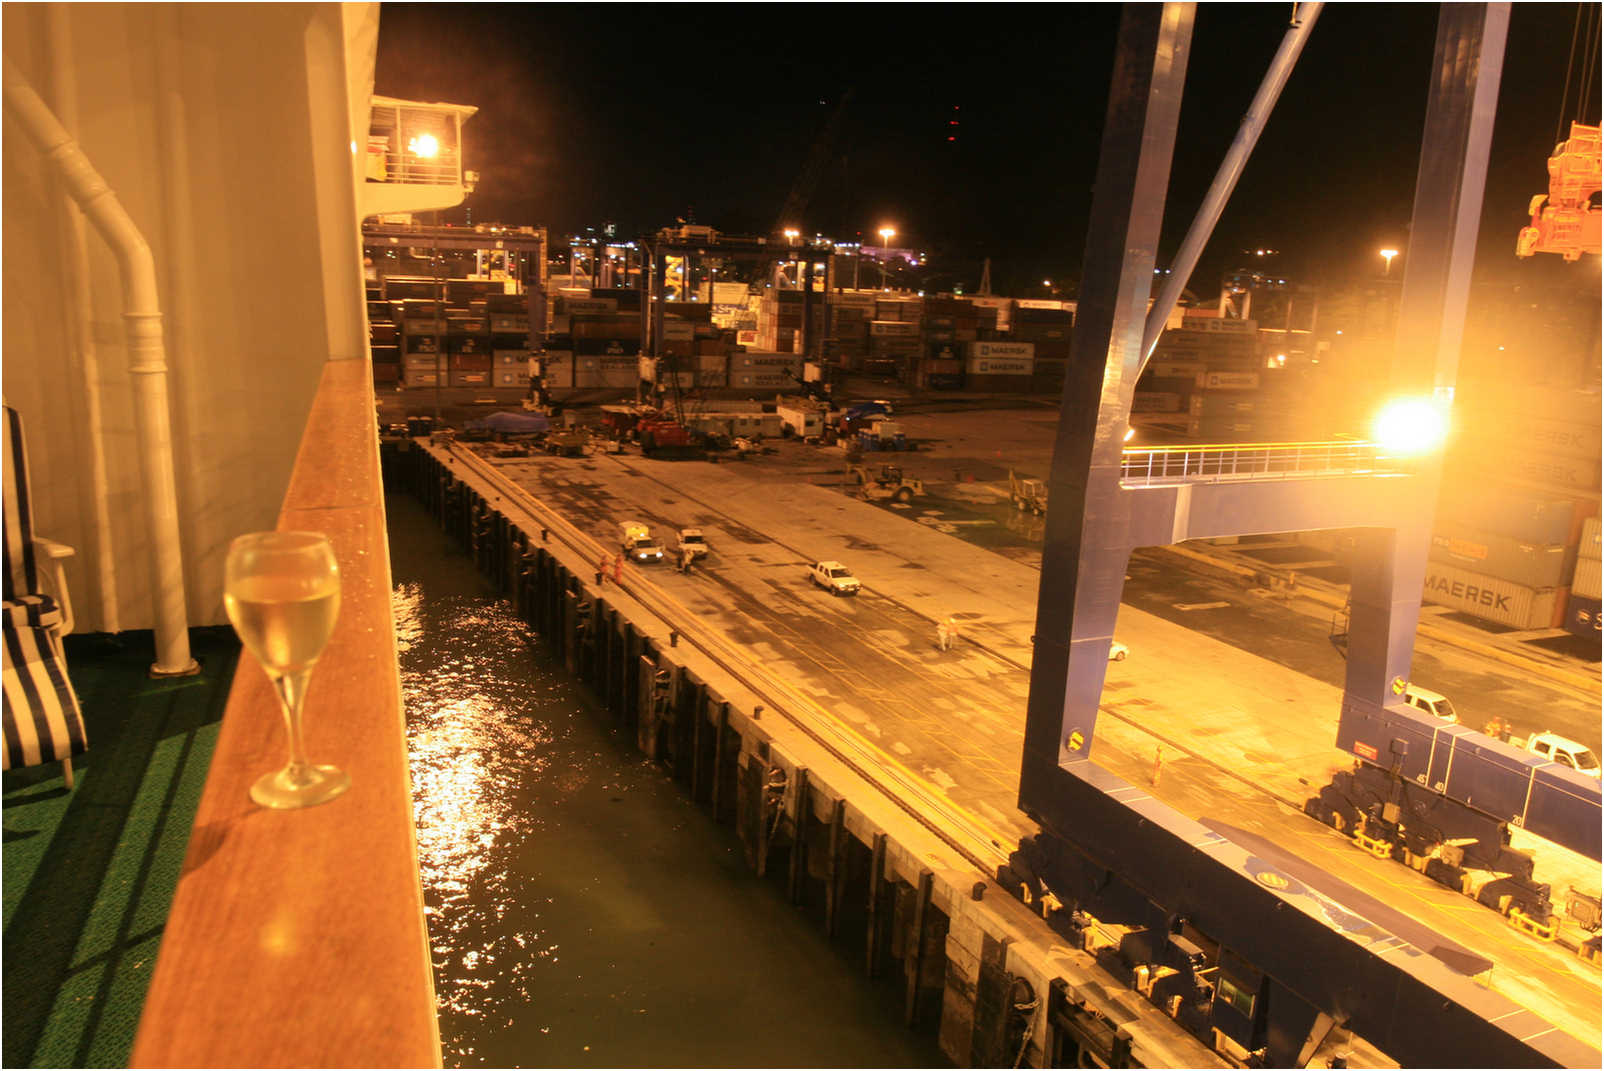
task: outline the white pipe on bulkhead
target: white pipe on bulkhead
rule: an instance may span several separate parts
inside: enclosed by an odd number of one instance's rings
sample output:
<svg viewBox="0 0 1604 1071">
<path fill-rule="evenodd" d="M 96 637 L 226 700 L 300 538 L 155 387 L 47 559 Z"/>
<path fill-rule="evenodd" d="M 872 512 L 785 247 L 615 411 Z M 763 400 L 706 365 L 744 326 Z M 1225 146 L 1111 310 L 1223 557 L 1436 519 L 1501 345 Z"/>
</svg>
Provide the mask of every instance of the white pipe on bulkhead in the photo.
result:
<svg viewBox="0 0 1604 1071">
<path fill-rule="evenodd" d="M 115 254 L 119 264 L 142 469 L 146 495 L 146 519 L 151 546 L 156 652 L 152 675 L 175 677 L 199 670 L 190 653 L 167 390 L 165 349 L 154 259 L 149 247 L 128 213 L 73 139 L 7 58 L 3 70 L 4 102 L 62 180 L 68 192 Z"/>
<path fill-rule="evenodd" d="M 72 329 L 70 343 L 76 351 L 85 407 L 85 426 L 93 523 L 93 549 L 86 548 L 85 558 L 92 563 L 97 577 L 99 614 L 97 624 L 102 631 L 121 632 L 113 540 L 110 521 L 109 486 L 104 457 L 105 450 L 98 351 L 93 337 L 87 240 L 81 211 L 65 190 L 60 194 L 68 262 L 66 281 Z M 53 103 L 63 126 L 70 134 L 77 126 L 77 98 L 69 63 L 72 53 L 68 6 L 54 3 L 47 8 L 47 28 Z"/>
</svg>

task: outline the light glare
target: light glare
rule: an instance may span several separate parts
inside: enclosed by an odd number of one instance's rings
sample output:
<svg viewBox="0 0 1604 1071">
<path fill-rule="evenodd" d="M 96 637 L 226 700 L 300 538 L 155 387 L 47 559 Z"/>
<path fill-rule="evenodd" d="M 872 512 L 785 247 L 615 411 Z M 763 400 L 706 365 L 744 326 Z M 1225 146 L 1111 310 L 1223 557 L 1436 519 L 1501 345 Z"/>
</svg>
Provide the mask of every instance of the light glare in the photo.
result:
<svg viewBox="0 0 1604 1071">
<path fill-rule="evenodd" d="M 1407 456 L 1424 454 L 1440 448 L 1447 435 L 1447 420 L 1445 412 L 1430 399 L 1409 398 L 1393 401 L 1383 408 L 1376 418 L 1373 428 L 1374 437 L 1389 453 Z"/>
</svg>

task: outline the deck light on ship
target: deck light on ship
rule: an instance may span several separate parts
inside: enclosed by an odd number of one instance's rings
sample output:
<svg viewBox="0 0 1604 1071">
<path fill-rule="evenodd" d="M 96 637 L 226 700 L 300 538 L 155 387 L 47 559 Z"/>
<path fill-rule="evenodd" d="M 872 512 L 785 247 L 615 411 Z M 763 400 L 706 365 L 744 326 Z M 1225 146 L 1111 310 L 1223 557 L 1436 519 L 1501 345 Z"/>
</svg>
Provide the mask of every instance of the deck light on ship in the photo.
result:
<svg viewBox="0 0 1604 1071">
<path fill-rule="evenodd" d="M 408 143 L 408 151 L 417 156 L 424 158 L 432 158 L 438 155 L 440 146 L 437 138 L 433 134 L 425 133 L 411 138 Z"/>
<path fill-rule="evenodd" d="M 1446 438 L 1448 429 L 1446 412 L 1430 398 L 1403 398 L 1387 404 L 1376 417 L 1373 427 L 1374 438 L 1388 453 L 1399 456 L 1412 456 L 1425 454 L 1439 448 Z"/>
</svg>

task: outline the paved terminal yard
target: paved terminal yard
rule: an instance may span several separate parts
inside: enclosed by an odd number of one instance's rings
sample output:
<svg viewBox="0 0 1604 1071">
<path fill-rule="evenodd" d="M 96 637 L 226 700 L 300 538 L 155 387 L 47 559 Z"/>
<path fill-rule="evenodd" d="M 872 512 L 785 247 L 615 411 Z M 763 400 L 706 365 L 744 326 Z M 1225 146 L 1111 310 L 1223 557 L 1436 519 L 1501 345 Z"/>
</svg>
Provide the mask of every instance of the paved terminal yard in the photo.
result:
<svg viewBox="0 0 1604 1071">
<path fill-rule="evenodd" d="M 928 495 L 897 508 L 854 498 L 840 451 L 783 441 L 753 460 L 717 464 L 649 460 L 633 454 L 493 459 L 493 465 L 605 546 L 617 546 L 621 520 L 643 521 L 668 544 L 680 526 L 702 527 L 714 552 L 687 577 L 666 566 L 631 571 L 630 583 L 649 584 L 702 619 L 836 718 L 900 775 L 960 809 L 1004 847 L 1034 830 L 1015 805 L 1037 585 L 1030 518 L 1006 505 L 1007 470 L 1046 475 L 1054 413 L 1029 407 L 1008 411 L 897 415 L 921 450 L 865 457 L 871 468 L 891 462 L 926 480 Z M 1115 636 L 1132 650 L 1128 660 L 1110 665 L 1093 759 L 1182 812 L 1230 836 L 1266 838 L 1353 887 L 1347 902 L 1401 910 L 1414 920 L 1375 919 L 1595 1048 L 1600 1030 L 1598 969 L 1561 947 L 1513 931 L 1498 914 L 1396 863 L 1372 858 L 1300 812 L 1303 801 L 1350 761 L 1333 747 L 1341 658 L 1317 642 L 1293 639 L 1287 616 L 1329 614 L 1318 600 L 1232 581 L 1229 570 L 1190 572 L 1180 557 L 1153 550 L 1135 557 Z M 1597 728 L 1597 699 L 1565 683 L 1597 669 L 1556 658 L 1553 674 L 1527 679 L 1516 667 L 1422 640 L 1417 680 L 1457 698 L 1471 693 L 1448 686 L 1457 665 L 1498 677 L 1497 695 L 1528 688 L 1557 713 Z M 834 599 L 807 581 L 806 564 L 831 557 L 849 564 L 865 586 L 856 599 Z M 1560 850 L 1539 844 L 1538 873 L 1562 902 L 1565 882 L 1553 879 Z M 1598 890 L 1598 864 L 1570 858 L 1567 878 Z M 949 651 L 938 649 L 936 623 L 956 618 L 959 638 Z M 1304 653 L 1277 659 L 1279 641 Z"/>
</svg>

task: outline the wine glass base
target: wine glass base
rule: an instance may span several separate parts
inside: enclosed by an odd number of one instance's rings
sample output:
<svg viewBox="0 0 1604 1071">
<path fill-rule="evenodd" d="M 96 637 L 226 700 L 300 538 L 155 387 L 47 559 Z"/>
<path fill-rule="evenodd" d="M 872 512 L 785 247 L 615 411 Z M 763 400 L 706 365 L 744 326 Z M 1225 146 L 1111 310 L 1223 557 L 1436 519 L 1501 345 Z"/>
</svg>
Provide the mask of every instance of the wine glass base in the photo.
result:
<svg viewBox="0 0 1604 1071">
<path fill-rule="evenodd" d="M 288 767 L 259 778 L 250 789 L 250 797 L 261 806 L 274 809 L 289 809 L 314 806 L 332 800 L 350 787 L 351 781 L 348 774 L 332 765 L 305 766 L 295 773 Z"/>
</svg>

